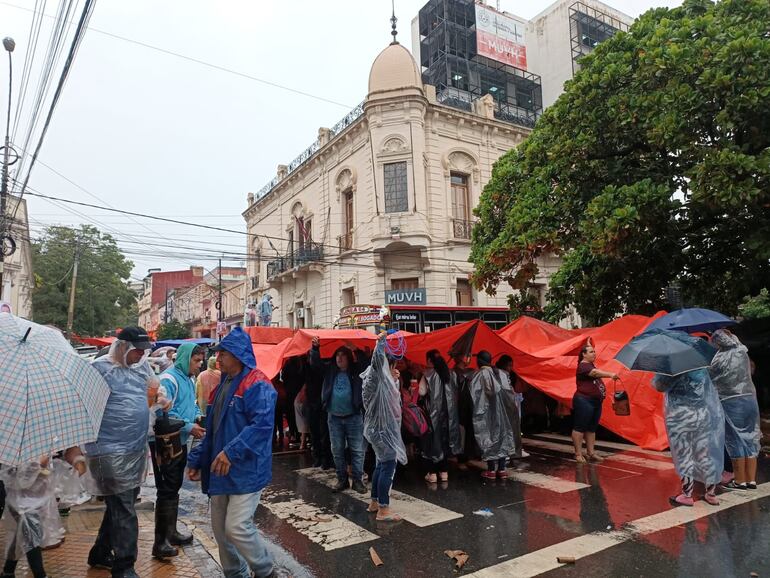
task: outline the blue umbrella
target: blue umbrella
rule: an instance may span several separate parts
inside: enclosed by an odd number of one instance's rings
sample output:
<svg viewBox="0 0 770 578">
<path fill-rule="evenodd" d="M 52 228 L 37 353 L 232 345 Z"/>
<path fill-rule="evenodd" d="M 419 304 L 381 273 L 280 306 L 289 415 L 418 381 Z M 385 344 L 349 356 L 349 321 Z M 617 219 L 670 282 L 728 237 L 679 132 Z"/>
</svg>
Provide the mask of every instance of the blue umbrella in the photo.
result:
<svg viewBox="0 0 770 578">
<path fill-rule="evenodd" d="M 635 337 L 616 354 L 615 359 L 631 370 L 647 371 L 670 376 L 674 376 L 691 371 L 709 367 L 712 359 L 716 353 L 716 349 L 704 340 L 690 336 L 680 331 L 670 331 L 663 329 L 650 329 Z"/>
<path fill-rule="evenodd" d="M 685 308 L 677 310 L 657 319 L 650 324 L 647 329 L 662 329 L 683 331 L 689 333 L 701 331 L 714 331 L 721 328 L 736 324 L 736 321 L 718 312 L 707 309 L 697 308 Z"/>
</svg>

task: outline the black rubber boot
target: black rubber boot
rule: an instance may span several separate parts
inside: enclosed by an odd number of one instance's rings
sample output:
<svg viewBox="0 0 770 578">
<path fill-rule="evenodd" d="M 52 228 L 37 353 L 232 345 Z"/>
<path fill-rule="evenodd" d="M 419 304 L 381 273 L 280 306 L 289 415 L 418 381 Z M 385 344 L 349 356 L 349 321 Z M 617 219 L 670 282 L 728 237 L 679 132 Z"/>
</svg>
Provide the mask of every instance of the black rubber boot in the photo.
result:
<svg viewBox="0 0 770 578">
<path fill-rule="evenodd" d="M 111 551 L 105 549 L 95 545 L 90 551 L 88 557 L 88 566 L 95 568 L 100 568 L 109 570 L 113 567 L 114 557 Z"/>
<path fill-rule="evenodd" d="M 155 506 L 155 538 L 152 550 L 152 556 L 157 559 L 161 560 L 177 556 L 179 552 L 177 548 L 173 547 L 169 542 L 172 527 L 171 508 L 173 502 L 158 500 Z"/>
<path fill-rule="evenodd" d="M 188 534 L 180 533 L 177 528 L 178 515 L 179 497 L 170 502 L 172 511 L 170 515 L 170 522 L 169 543 L 176 546 L 191 544 L 193 541 L 193 534 Z"/>
</svg>

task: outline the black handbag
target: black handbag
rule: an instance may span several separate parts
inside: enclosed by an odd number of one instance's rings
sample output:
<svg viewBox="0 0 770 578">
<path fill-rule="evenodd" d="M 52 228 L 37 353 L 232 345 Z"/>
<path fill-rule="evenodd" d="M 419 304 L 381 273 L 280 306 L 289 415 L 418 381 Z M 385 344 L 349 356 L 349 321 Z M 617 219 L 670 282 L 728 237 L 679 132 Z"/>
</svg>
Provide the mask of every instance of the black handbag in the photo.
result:
<svg viewBox="0 0 770 578">
<path fill-rule="evenodd" d="M 612 405 L 614 413 L 619 416 L 628 416 L 631 414 L 630 401 L 627 391 L 623 390 L 618 390 L 617 385 L 618 380 L 614 380 L 614 391 Z"/>
</svg>

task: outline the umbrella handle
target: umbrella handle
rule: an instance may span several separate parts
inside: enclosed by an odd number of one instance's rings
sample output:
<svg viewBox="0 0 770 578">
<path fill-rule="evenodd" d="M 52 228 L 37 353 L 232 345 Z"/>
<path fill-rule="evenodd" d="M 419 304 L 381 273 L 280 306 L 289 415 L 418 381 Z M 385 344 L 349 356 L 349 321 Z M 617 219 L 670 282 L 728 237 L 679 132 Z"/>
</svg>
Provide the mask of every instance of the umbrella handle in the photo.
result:
<svg viewBox="0 0 770 578">
<path fill-rule="evenodd" d="M 25 333 L 23 338 L 21 339 L 21 343 L 25 343 L 31 331 L 31 327 L 28 327 Z"/>
</svg>

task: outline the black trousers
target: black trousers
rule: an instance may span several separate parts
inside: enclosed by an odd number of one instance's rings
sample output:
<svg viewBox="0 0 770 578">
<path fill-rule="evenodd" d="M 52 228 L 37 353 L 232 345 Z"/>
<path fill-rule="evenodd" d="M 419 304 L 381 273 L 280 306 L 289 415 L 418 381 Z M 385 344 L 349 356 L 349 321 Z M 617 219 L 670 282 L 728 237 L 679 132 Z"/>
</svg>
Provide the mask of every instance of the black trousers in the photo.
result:
<svg viewBox="0 0 770 578">
<path fill-rule="evenodd" d="M 105 513 L 94 546 L 94 550 L 105 553 L 112 551 L 114 555 L 114 561 L 112 569 L 113 576 L 120 576 L 124 570 L 132 569 L 137 559 L 138 543 L 138 520 L 135 508 L 135 501 L 139 494 L 140 488 L 137 488 L 113 495 L 105 496 Z"/>
<path fill-rule="evenodd" d="M 332 464 L 331 446 L 328 428 L 328 419 L 327 414 L 320 405 L 309 405 L 309 422 L 312 439 L 312 454 L 315 462 L 319 462 L 323 464 Z"/>
<path fill-rule="evenodd" d="M 152 463 L 156 486 L 157 500 L 160 501 L 177 499 L 183 482 L 185 469 L 187 461 L 187 447 L 183 445 L 182 455 L 171 462 L 161 466 L 157 466 L 156 447 L 154 442 L 149 442 L 152 459 Z"/>
</svg>

